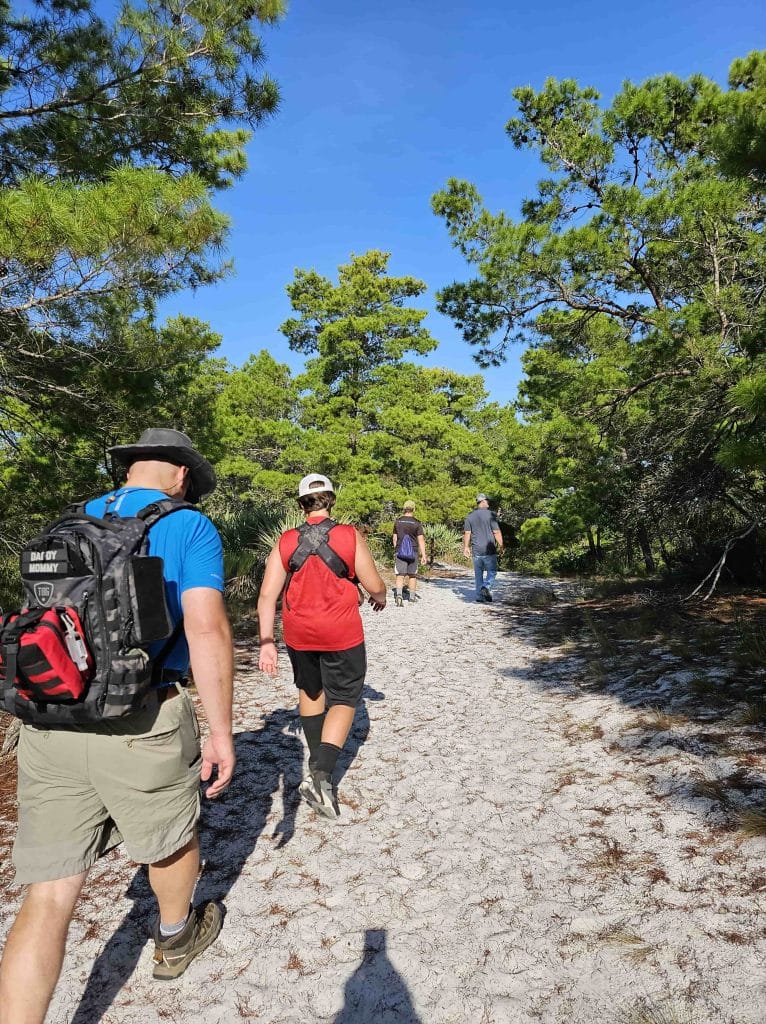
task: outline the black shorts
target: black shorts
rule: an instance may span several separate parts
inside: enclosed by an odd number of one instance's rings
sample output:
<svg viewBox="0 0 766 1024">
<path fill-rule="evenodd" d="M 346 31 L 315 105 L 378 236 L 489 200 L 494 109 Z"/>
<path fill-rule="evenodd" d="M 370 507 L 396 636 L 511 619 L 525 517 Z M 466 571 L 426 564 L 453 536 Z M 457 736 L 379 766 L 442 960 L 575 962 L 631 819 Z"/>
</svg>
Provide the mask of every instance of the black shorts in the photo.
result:
<svg viewBox="0 0 766 1024">
<path fill-rule="evenodd" d="M 310 699 L 316 700 L 324 690 L 326 706 L 341 705 L 356 707 L 361 696 L 367 667 L 365 644 L 361 644 L 343 651 L 304 651 L 286 647 L 292 664 L 296 686 L 305 692 Z"/>
</svg>

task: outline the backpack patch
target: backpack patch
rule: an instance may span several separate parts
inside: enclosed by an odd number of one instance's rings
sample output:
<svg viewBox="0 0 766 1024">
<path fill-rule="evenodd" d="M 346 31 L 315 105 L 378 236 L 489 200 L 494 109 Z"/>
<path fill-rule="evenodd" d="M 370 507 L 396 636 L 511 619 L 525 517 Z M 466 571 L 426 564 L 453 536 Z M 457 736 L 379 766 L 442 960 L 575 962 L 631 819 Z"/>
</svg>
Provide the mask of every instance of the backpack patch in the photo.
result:
<svg viewBox="0 0 766 1024">
<path fill-rule="evenodd" d="M 147 554 L 149 528 L 163 516 L 193 505 L 169 499 L 153 503 L 131 518 L 108 513 L 102 518 L 87 515 L 84 505 L 73 507 L 25 546 L 19 557 L 25 604 L 21 611 L 0 618 L 0 708 L 31 724 L 68 726 L 115 718 L 140 710 L 152 685 L 155 671 L 181 631 L 178 625 L 174 631 L 166 603 L 162 559 Z M 166 640 L 160 651 L 150 656 L 149 645 Z"/>
</svg>

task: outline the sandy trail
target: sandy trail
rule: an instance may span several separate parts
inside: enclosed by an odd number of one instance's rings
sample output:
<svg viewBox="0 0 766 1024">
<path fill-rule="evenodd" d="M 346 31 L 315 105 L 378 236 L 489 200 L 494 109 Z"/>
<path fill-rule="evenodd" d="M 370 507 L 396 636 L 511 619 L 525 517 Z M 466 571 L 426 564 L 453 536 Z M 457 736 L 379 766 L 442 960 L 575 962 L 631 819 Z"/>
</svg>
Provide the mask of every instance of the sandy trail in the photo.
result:
<svg viewBox="0 0 766 1024">
<path fill-rule="evenodd" d="M 239 774 L 224 803 L 206 805 L 203 834 L 204 870 L 197 897 L 223 899 L 228 911 L 221 939 L 175 983 L 152 982 L 146 927 L 151 902 L 144 875 L 118 853 L 97 867 L 73 925 L 65 968 L 48 1020 L 53 1024 L 226 1023 L 250 1018 L 271 1024 L 416 1024 L 514 1024 L 528 1020 L 584 1023 L 657 1020 L 634 1015 L 638 1004 L 663 1004 L 669 1022 L 753 1024 L 764 1021 L 764 843 L 721 832 L 711 839 L 709 802 L 692 799 L 675 785 L 679 770 L 696 771 L 695 752 L 657 743 L 639 757 L 624 739 L 635 725 L 636 711 L 605 692 L 588 693 L 575 685 L 580 665 L 573 657 L 542 655 L 528 626 L 511 626 L 503 602 L 531 582 L 504 573 L 492 607 L 474 604 L 468 578 L 426 582 L 420 604 L 364 613 L 370 665 L 364 705 L 359 709 L 340 784 L 343 826 L 321 820 L 295 797 L 304 758 L 287 658 L 275 683 L 257 672 L 257 651 L 240 648 L 237 707 Z M 4 900 L 3 935 L 18 901 L 12 889 Z"/>
</svg>

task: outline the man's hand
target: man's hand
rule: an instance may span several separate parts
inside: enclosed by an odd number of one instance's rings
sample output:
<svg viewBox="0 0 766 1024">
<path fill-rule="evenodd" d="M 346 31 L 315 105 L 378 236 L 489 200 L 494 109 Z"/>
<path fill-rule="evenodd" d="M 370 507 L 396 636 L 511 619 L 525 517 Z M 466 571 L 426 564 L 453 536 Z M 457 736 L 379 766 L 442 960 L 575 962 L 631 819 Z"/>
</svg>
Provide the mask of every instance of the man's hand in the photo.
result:
<svg viewBox="0 0 766 1024">
<path fill-rule="evenodd" d="M 465 558 L 469 558 L 471 554 L 470 550 L 466 547 L 464 547 L 463 552 L 463 554 Z"/>
<path fill-rule="evenodd" d="M 211 735 L 207 737 L 203 745 L 202 754 L 201 782 L 209 782 L 214 767 L 217 767 L 217 777 L 206 790 L 206 797 L 213 800 L 222 794 L 227 788 L 231 780 L 236 762 L 233 740 L 231 734 L 215 736 Z"/>
<path fill-rule="evenodd" d="M 384 609 L 386 604 L 386 598 L 384 593 L 382 598 L 371 595 L 369 596 L 368 601 L 371 606 L 374 610 L 378 612 Z"/>
<path fill-rule="evenodd" d="M 259 669 L 264 672 L 272 676 L 277 675 L 278 657 L 277 647 L 273 641 L 268 641 L 263 644 L 260 649 L 259 660 Z"/>
</svg>

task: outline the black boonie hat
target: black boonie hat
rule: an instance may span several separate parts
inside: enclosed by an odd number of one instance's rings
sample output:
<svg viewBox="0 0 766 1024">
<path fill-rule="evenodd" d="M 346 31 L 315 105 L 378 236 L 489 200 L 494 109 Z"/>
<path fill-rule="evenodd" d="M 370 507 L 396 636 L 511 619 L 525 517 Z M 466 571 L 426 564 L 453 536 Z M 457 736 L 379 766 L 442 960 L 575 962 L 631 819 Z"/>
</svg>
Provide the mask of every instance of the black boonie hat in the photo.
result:
<svg viewBox="0 0 766 1024">
<path fill-rule="evenodd" d="M 127 467 L 137 460 L 146 459 L 170 462 L 174 464 L 185 466 L 189 469 L 189 486 L 187 491 L 186 500 L 195 503 L 214 490 L 217 482 L 215 472 L 211 464 L 194 448 L 190 438 L 183 432 L 168 428 L 147 428 L 135 444 L 114 446 L 108 449 L 114 460 Z"/>
</svg>

